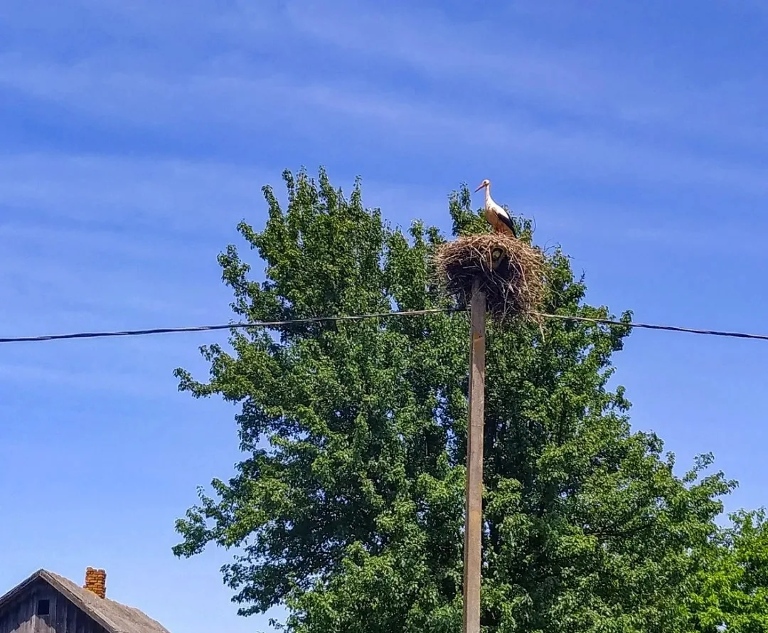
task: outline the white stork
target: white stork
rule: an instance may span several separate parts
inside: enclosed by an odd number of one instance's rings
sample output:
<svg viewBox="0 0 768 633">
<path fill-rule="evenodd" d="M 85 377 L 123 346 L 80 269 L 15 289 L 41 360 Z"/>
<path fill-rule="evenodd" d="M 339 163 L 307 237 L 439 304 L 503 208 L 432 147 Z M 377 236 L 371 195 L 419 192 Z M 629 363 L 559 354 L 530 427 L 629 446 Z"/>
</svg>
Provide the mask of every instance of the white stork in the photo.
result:
<svg viewBox="0 0 768 633">
<path fill-rule="evenodd" d="M 485 189 L 485 202 L 484 209 L 486 218 L 493 228 L 496 233 L 508 233 L 517 238 L 517 236 L 513 221 L 506 210 L 495 202 L 490 195 L 490 180 L 484 179 L 475 192 Z"/>
</svg>

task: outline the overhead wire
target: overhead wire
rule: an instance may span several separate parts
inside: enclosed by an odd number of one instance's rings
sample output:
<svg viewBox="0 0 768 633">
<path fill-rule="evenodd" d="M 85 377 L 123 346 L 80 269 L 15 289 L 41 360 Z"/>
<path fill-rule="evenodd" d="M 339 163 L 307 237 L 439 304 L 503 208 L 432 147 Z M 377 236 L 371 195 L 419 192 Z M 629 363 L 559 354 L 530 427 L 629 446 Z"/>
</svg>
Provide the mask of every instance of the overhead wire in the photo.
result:
<svg viewBox="0 0 768 633">
<path fill-rule="evenodd" d="M 353 321 L 376 318 L 382 318 L 425 315 L 435 313 L 444 313 L 458 310 L 450 308 L 436 308 L 420 310 L 396 311 L 350 315 L 342 315 L 311 317 L 284 320 L 192 326 L 156 328 L 116 331 L 84 332 L 61 334 L 0 338 L 0 344 L 9 343 L 38 342 L 57 340 L 106 338 L 194 332 L 255 328 L 273 328 L 294 325 L 324 322 Z"/>
<path fill-rule="evenodd" d="M 584 321 L 602 324 L 621 326 L 633 329 L 645 329 L 714 336 L 768 341 L 768 334 L 757 334 L 733 331 L 727 331 L 707 329 L 701 329 L 677 326 L 654 324 L 638 322 L 624 322 L 615 320 L 592 317 L 587 317 L 572 315 L 564 315 L 537 313 L 540 316 L 544 318 L 565 320 L 570 321 Z"/>
<path fill-rule="evenodd" d="M 355 321 L 370 319 L 421 316 L 430 314 L 460 312 L 465 310 L 454 308 L 431 308 L 431 309 L 396 311 L 350 315 L 341 315 L 310 317 L 284 320 L 190 326 L 111 331 L 79 332 L 71 333 L 0 338 L 0 344 L 43 342 L 61 340 L 92 339 L 141 336 L 180 333 L 202 332 L 239 329 L 266 329 L 313 323 Z M 574 315 L 536 313 L 540 318 L 577 322 L 589 322 L 602 325 L 617 326 L 630 329 L 644 329 L 721 337 L 768 341 L 768 334 L 758 334 L 742 332 L 695 328 L 638 322 L 626 322 L 612 319 Z"/>
</svg>

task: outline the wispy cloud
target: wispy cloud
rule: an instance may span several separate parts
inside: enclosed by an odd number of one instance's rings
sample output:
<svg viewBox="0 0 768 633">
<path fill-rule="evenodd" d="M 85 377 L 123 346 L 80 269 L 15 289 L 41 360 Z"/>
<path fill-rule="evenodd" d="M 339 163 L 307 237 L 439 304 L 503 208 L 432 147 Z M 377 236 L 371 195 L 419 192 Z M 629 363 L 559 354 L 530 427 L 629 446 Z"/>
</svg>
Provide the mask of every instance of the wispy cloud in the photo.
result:
<svg viewBox="0 0 768 633">
<path fill-rule="evenodd" d="M 179 233 L 198 232 L 203 228 L 229 230 L 225 225 L 227 221 L 237 221 L 262 201 L 260 186 L 280 175 L 258 167 L 147 157 L 130 157 L 61 153 L 27 153 L 0 156 L 0 203 L 6 208 L 5 217 L 15 210 L 36 215 L 42 213 L 49 217 L 89 223 L 89 227 L 120 225 L 121 229 L 148 229 Z"/>
<path fill-rule="evenodd" d="M 561 241 L 577 241 L 605 248 L 630 248 L 648 253 L 666 252 L 689 256 L 720 260 L 726 263 L 735 255 L 754 260 L 768 261 L 763 236 L 768 235 L 768 222 L 758 218 L 748 230 L 741 221 L 726 218 L 718 223 L 697 221 L 695 213 L 692 218 L 681 218 L 672 210 L 644 208 L 640 206 L 585 205 L 572 201 L 553 202 L 550 206 L 532 201 L 524 205 L 526 215 L 533 217 L 539 227 L 538 238 L 553 241 L 557 235 Z M 709 218 L 708 212 L 698 216 Z"/>
<path fill-rule="evenodd" d="M 517 33 L 505 35 L 489 21 L 470 21 L 459 23 L 448 19 L 442 10 L 411 7 L 405 10 L 363 7 L 344 1 L 321 7 L 305 0 L 293 0 L 287 4 L 290 24 L 302 34 L 321 40 L 326 44 L 361 53 L 371 58 L 387 58 L 426 75 L 461 84 L 482 99 L 499 92 L 545 101 L 551 105 L 552 100 L 567 100 L 571 105 L 600 95 L 601 79 L 582 62 L 567 61 L 556 51 L 535 50 Z"/>
<path fill-rule="evenodd" d="M 662 125 L 676 138 L 690 134 L 757 145 L 767 138 L 762 111 L 748 95 L 768 95 L 768 85 L 758 72 L 749 78 L 697 81 L 693 78 L 643 60 L 606 55 L 598 49 L 568 44 L 542 46 L 512 20 L 484 19 L 458 22 L 439 9 L 359 7 L 344 0 L 320 7 L 305 0 L 292 0 L 288 5 L 288 15 L 295 29 L 330 46 L 353 51 L 370 59 L 389 60 L 419 73 L 424 78 L 436 79 L 464 88 L 465 96 L 455 91 L 452 99 L 478 99 L 482 104 L 506 108 L 532 105 L 539 115 L 547 111 L 578 118 L 579 125 L 630 124 L 624 132 L 631 132 L 632 125 L 640 126 L 645 134 L 649 127 Z"/>
<path fill-rule="evenodd" d="M 765 170 L 754 166 L 703 158 L 684 147 L 673 148 L 617 137 L 604 131 L 583 131 L 579 126 L 554 127 L 538 123 L 522 111 L 510 110 L 488 118 L 450 109 L 450 104 L 433 99 L 413 100 L 392 92 L 370 90 L 349 83 L 298 82 L 285 75 L 260 75 L 248 76 L 182 75 L 174 78 L 112 73 L 106 69 L 87 66 L 72 68 L 14 66 L 4 63 L 0 77 L 7 85 L 99 115 L 153 125 L 166 121 L 172 126 L 199 127 L 227 125 L 241 133 L 289 121 L 295 133 L 316 134 L 317 113 L 322 112 L 326 129 L 356 128 L 357 137 L 367 143 L 414 144 L 413 151 L 423 154 L 451 146 L 460 151 L 482 151 L 484 160 L 506 164 L 516 171 L 528 164 L 548 164 L 593 181 L 622 179 L 639 183 L 651 182 L 734 190 L 741 194 L 762 195 L 767 191 Z M 153 175 L 135 166 L 131 204 L 156 218 L 157 209 L 186 205 L 194 198 L 196 206 L 208 206 L 217 195 L 219 207 L 229 204 L 232 184 L 236 193 L 257 188 L 245 184 L 244 169 L 235 178 L 227 167 L 228 180 L 216 190 L 210 180 L 225 171 L 208 167 L 204 170 L 168 161 L 161 174 Z M 143 186 L 135 186 L 135 177 L 161 182 L 165 179 L 194 181 L 203 176 L 209 188 L 204 199 L 197 197 L 201 185 L 190 186 L 190 195 L 172 201 Z M 7 164 L 9 201 L 47 195 L 46 189 L 17 184 L 13 173 L 29 166 L 29 160 L 12 158 Z M 126 204 L 99 186 L 89 196 L 111 203 Z M 73 182 L 68 183 L 66 196 L 71 194 Z M 102 169 L 95 163 L 94 173 Z"/>
<path fill-rule="evenodd" d="M 133 374 L 116 372 L 114 369 L 88 372 L 70 368 L 57 368 L 19 363 L 9 364 L 2 363 L 0 367 L 0 377 L 3 382 L 3 390 L 10 389 L 13 385 L 17 388 L 32 384 L 37 385 L 39 389 L 63 388 L 70 392 L 95 393 L 99 392 L 135 398 L 149 399 L 167 396 L 169 389 L 173 389 L 172 367 L 167 370 L 168 380 L 159 382 L 137 372 Z"/>
</svg>

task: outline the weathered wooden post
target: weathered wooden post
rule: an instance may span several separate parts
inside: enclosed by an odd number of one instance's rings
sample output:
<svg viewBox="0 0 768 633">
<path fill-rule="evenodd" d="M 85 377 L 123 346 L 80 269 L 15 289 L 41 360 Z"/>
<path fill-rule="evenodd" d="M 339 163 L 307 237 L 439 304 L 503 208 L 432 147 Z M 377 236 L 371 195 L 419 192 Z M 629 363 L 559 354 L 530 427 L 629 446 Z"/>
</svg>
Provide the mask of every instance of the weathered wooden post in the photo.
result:
<svg viewBox="0 0 768 633">
<path fill-rule="evenodd" d="M 537 320 L 535 310 L 542 301 L 545 286 L 543 253 L 526 242 L 504 234 L 494 233 L 460 237 L 441 246 L 436 255 L 436 266 L 447 293 L 455 297 L 459 306 L 470 307 L 470 339 L 469 412 L 467 442 L 466 510 L 464 538 L 463 611 L 463 633 L 480 633 L 483 517 L 483 461 L 486 352 L 486 316 L 492 318 L 500 325 L 511 323 L 512 319 L 523 320 Z"/>
<path fill-rule="evenodd" d="M 469 411 L 467 448 L 466 505 L 464 544 L 463 621 L 463 633 L 480 633 L 482 546 L 483 447 L 484 415 L 485 347 L 486 297 L 480 286 L 480 280 L 476 279 L 473 284 L 470 306 L 471 317 L 470 338 Z"/>
</svg>

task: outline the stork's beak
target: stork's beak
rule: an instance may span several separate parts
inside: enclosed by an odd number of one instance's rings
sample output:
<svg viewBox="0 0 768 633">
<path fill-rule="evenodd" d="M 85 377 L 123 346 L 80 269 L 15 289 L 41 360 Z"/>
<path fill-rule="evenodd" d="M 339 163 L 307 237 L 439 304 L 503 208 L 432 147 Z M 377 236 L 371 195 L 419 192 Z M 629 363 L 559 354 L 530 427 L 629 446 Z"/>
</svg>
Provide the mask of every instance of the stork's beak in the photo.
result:
<svg viewBox="0 0 768 633">
<path fill-rule="evenodd" d="M 486 184 L 482 183 L 476 188 L 475 192 L 479 191 L 485 187 L 485 185 Z"/>
</svg>

